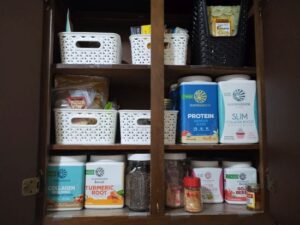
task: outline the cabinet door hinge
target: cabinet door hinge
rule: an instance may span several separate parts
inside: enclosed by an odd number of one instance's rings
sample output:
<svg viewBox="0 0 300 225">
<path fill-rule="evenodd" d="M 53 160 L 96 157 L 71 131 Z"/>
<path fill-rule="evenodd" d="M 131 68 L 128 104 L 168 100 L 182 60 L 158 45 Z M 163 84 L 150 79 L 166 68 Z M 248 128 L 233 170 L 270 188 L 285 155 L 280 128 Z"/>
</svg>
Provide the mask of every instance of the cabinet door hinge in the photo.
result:
<svg viewBox="0 0 300 225">
<path fill-rule="evenodd" d="M 31 178 L 27 178 L 22 181 L 22 195 L 25 196 L 30 196 L 38 194 L 40 190 L 40 177 L 33 177 Z"/>
</svg>

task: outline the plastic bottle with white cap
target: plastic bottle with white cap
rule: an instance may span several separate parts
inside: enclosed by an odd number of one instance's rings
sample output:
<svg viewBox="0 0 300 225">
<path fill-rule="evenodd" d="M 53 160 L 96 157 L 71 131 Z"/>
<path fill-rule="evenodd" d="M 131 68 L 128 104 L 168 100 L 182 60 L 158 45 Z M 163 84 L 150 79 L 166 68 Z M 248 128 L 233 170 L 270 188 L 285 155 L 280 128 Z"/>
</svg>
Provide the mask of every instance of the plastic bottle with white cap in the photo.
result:
<svg viewBox="0 0 300 225">
<path fill-rule="evenodd" d="M 78 155 L 76 156 L 51 156 L 50 159 L 47 170 L 48 183 L 47 186 L 47 209 L 51 211 L 56 210 L 79 210 L 83 208 L 84 196 L 84 183 L 86 155 Z"/>
<path fill-rule="evenodd" d="M 125 155 L 91 155 L 90 162 L 86 163 L 86 185 L 85 183 L 86 191 L 85 208 L 122 208 L 124 205 L 124 185 Z"/>
<path fill-rule="evenodd" d="M 217 85 L 214 81 L 213 83 L 211 78 L 207 76 L 190 76 L 179 79 L 179 121 L 180 143 L 218 143 L 218 124 L 217 89 Z"/>
<path fill-rule="evenodd" d="M 218 161 L 204 161 L 192 160 L 191 162 L 191 166 L 193 170 L 193 175 L 199 177 L 201 180 L 202 188 L 201 186 L 201 191 L 203 203 L 221 203 L 224 201 L 223 194 L 223 175 L 222 168 L 219 167 L 219 165 Z"/>
<path fill-rule="evenodd" d="M 186 157 L 187 159 L 186 153 L 166 153 L 164 159 L 165 157 L 165 170 L 166 192 L 166 206 L 173 208 L 179 208 L 184 206 L 184 194 L 183 179 L 186 175 L 187 170 L 186 163 Z"/>
<path fill-rule="evenodd" d="M 232 204 L 246 204 L 247 202 L 247 197 L 246 190 L 247 184 L 252 183 L 257 183 L 257 172 L 250 161 L 244 161 L 240 162 L 236 161 L 223 161 L 224 175 L 224 186 L 225 194 L 224 194 L 226 202 Z"/>
<path fill-rule="evenodd" d="M 150 158 L 151 158 L 150 154 L 129 154 L 127 158 L 128 159 L 128 163 L 126 171 L 126 204 L 130 210 L 137 211 L 148 211 L 150 206 Z"/>
<path fill-rule="evenodd" d="M 218 94 L 219 116 L 219 133 L 220 143 L 255 143 L 259 142 L 258 131 L 257 98 L 256 89 L 256 80 L 250 80 L 250 75 L 236 75 L 228 75 L 220 77 L 216 80 L 218 83 Z"/>
</svg>

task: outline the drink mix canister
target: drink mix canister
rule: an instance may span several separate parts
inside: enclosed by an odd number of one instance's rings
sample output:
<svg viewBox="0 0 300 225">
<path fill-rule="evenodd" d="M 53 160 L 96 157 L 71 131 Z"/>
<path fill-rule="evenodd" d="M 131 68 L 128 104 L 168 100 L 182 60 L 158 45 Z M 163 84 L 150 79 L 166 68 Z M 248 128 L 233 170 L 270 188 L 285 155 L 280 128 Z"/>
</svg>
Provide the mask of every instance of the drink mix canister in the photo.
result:
<svg viewBox="0 0 300 225">
<path fill-rule="evenodd" d="M 256 85 L 256 81 L 250 80 L 250 76 L 246 75 L 228 75 L 217 78 L 218 85 L 219 111 L 219 129 L 220 143 L 257 143 L 259 138 L 258 137 L 258 126 L 257 103 Z"/>
<path fill-rule="evenodd" d="M 179 114 L 180 118 L 179 122 L 180 140 L 181 143 L 218 143 L 218 120 L 217 85 L 215 82 L 211 82 L 211 78 L 207 76 L 191 76 L 179 79 L 179 98 L 180 98 L 179 102 L 180 112 Z"/>
<path fill-rule="evenodd" d="M 124 205 L 124 185 L 125 155 L 91 155 L 90 162 L 86 163 L 86 179 L 85 208 L 122 208 Z"/>
<path fill-rule="evenodd" d="M 84 196 L 84 187 L 85 167 L 86 155 L 80 155 L 78 156 L 54 156 L 50 157 L 50 161 L 48 165 L 47 174 L 48 178 L 47 195 L 47 210 L 79 210 L 83 208 Z"/>
</svg>

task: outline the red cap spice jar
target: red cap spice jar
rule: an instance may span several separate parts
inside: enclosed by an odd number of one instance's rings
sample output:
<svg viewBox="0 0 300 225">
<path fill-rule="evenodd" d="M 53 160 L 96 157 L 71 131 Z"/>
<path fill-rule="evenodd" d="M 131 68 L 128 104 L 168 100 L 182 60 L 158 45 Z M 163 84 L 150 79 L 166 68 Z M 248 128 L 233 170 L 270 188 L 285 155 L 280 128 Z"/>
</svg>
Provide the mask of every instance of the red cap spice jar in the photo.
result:
<svg viewBox="0 0 300 225">
<path fill-rule="evenodd" d="M 188 212 L 199 212 L 203 210 L 203 208 L 201 196 L 201 188 L 200 190 L 201 185 L 200 178 L 196 177 L 185 177 L 183 183 L 184 181 L 184 202 L 185 210 Z"/>
</svg>

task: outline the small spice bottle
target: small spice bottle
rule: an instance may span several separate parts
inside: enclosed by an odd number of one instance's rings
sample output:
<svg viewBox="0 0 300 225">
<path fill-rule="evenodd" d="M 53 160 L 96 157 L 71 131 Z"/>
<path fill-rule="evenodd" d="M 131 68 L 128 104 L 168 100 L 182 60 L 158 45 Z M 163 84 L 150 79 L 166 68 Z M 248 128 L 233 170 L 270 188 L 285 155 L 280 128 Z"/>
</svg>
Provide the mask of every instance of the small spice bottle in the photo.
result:
<svg viewBox="0 0 300 225">
<path fill-rule="evenodd" d="M 200 178 L 196 177 L 185 177 L 184 180 L 184 206 L 186 211 L 189 212 L 199 212 L 203 210 L 203 206 L 201 196 L 201 192 L 200 188 L 201 186 L 200 182 Z"/>
<path fill-rule="evenodd" d="M 261 210 L 261 190 L 259 184 L 254 183 L 252 184 L 248 184 L 247 187 L 247 209 L 252 210 Z"/>
</svg>

